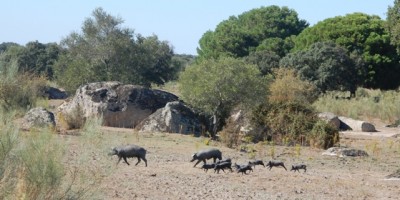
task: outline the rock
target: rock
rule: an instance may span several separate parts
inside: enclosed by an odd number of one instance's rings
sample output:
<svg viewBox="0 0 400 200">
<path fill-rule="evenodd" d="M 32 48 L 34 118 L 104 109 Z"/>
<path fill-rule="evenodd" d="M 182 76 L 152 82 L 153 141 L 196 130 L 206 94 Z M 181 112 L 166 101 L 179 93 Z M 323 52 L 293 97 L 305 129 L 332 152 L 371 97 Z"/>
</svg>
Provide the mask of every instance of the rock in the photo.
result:
<svg viewBox="0 0 400 200">
<path fill-rule="evenodd" d="M 349 118 L 340 116 L 339 119 L 341 122 L 340 129 L 343 130 L 349 130 L 365 132 L 376 132 L 375 126 L 370 123 L 364 121 L 356 120 Z"/>
<path fill-rule="evenodd" d="M 182 102 L 177 101 L 167 103 L 165 107 L 159 109 L 144 120 L 137 127 L 140 132 L 166 132 L 175 133 L 192 134 L 199 135 L 203 131 L 202 126 L 197 115 L 196 115 L 194 111 Z"/>
<path fill-rule="evenodd" d="M 159 109 L 165 106 L 168 102 L 177 101 L 178 97 L 170 93 L 158 90 L 154 90 L 135 85 L 125 85 L 119 82 L 114 81 L 112 82 L 97 82 L 84 85 L 77 89 L 75 96 L 70 100 L 65 102 L 58 107 L 57 120 L 61 123 L 62 121 L 66 122 L 67 126 L 71 126 L 71 123 L 77 123 L 78 129 L 80 124 L 74 121 L 74 119 L 69 119 L 72 117 L 85 119 L 90 117 L 99 116 L 103 116 L 103 125 L 107 126 L 116 127 L 134 128 L 143 120 Z M 71 127 L 63 127 L 67 129 Z"/>
<path fill-rule="evenodd" d="M 55 127 L 55 121 L 54 114 L 41 107 L 37 107 L 32 109 L 27 112 L 23 118 L 21 128 L 24 130 L 29 130 L 34 127 L 43 128 L 48 127 L 52 128 Z"/>
<path fill-rule="evenodd" d="M 340 128 L 340 121 L 338 117 L 338 116 L 333 113 L 329 112 L 321 112 L 323 113 L 319 113 L 318 116 L 321 120 L 322 119 L 331 124 L 336 128 L 339 130 Z"/>
<path fill-rule="evenodd" d="M 57 89 L 59 88 L 50 87 L 46 87 L 44 92 L 46 97 L 49 99 L 66 99 L 68 97 L 67 93 L 63 90 Z"/>
<path fill-rule="evenodd" d="M 353 157 L 364 156 L 368 156 L 368 153 L 362 150 L 355 149 L 351 148 L 343 147 L 332 147 L 326 150 L 326 151 L 321 154 L 324 155 L 335 156 L 344 157 Z"/>
<path fill-rule="evenodd" d="M 267 129 L 265 126 L 259 126 L 255 125 L 250 122 L 251 120 L 249 116 L 242 110 L 238 109 L 234 109 L 231 113 L 226 122 L 224 129 L 233 132 L 242 136 L 251 136 L 251 138 L 255 141 L 268 140 L 269 136 L 265 136 L 265 131 L 266 133 Z"/>
</svg>

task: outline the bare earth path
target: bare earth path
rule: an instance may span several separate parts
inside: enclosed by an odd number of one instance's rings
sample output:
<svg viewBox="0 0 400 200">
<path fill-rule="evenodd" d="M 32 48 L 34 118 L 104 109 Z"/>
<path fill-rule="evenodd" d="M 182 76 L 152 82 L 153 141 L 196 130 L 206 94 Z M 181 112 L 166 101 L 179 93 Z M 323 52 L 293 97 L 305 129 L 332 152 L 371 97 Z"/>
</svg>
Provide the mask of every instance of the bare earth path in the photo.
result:
<svg viewBox="0 0 400 200">
<path fill-rule="evenodd" d="M 400 168 L 400 140 L 391 136 L 400 133 L 400 129 L 396 128 L 381 130 L 379 132 L 363 134 L 351 132 L 341 133 L 341 144 L 352 147 L 366 150 L 371 156 L 363 158 L 341 158 L 321 155 L 323 150 L 304 147 L 297 149 L 301 154 L 297 157 L 295 147 L 274 146 L 266 145 L 255 145 L 255 154 L 244 153 L 234 149 L 229 149 L 216 142 L 211 142 L 209 146 L 205 145 L 207 139 L 194 137 L 187 135 L 156 133 L 138 134 L 129 129 L 121 129 L 102 127 L 103 134 L 96 150 L 90 152 L 90 163 L 102 179 L 97 187 L 93 199 L 129 200 L 134 199 L 276 199 L 398 199 L 400 195 L 400 180 L 385 180 L 385 177 Z M 221 148 L 224 158 L 231 158 L 234 163 L 244 164 L 251 160 L 251 155 L 266 162 L 271 159 L 271 152 L 278 159 L 284 161 L 288 171 L 281 168 L 274 168 L 270 171 L 262 166 L 257 166 L 249 175 L 243 175 L 235 172 L 217 173 L 210 169 L 207 173 L 200 169 L 201 163 L 195 169 L 190 161 L 192 153 L 210 146 Z M 142 162 L 135 166 L 136 159 L 129 159 L 130 167 L 122 162 L 116 166 L 117 158 L 106 155 L 107 150 L 115 145 L 132 143 L 145 147 L 147 151 L 148 168 Z M 63 136 L 67 142 L 69 154 L 66 161 L 66 165 L 73 163 L 77 156 L 84 153 L 85 144 L 81 144 L 81 136 L 68 136 Z M 307 172 L 290 172 L 291 165 L 296 163 L 306 163 L 308 168 Z M 107 173 L 100 169 L 110 169 Z"/>
</svg>

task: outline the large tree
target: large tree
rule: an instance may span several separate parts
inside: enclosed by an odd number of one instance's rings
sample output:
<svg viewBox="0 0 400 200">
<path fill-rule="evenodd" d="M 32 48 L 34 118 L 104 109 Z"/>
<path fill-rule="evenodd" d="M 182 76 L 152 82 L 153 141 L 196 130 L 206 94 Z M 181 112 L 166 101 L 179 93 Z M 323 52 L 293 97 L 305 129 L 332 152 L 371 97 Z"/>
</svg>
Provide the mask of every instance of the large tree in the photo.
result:
<svg viewBox="0 0 400 200">
<path fill-rule="evenodd" d="M 398 0 L 394 0 L 394 4 L 393 6 L 389 6 L 387 14 L 387 27 L 390 34 L 390 39 L 392 44 L 396 46 L 397 50 L 397 51 L 400 55 L 400 1 Z"/>
<path fill-rule="evenodd" d="M 286 39 L 298 34 L 309 25 L 305 20 L 299 20 L 297 13 L 293 10 L 286 7 L 270 6 L 251 10 L 240 15 L 238 17 L 232 16 L 227 20 L 223 21 L 216 27 L 215 31 L 207 31 L 202 37 L 199 42 L 200 48 L 198 48 L 199 59 L 217 58 L 221 56 L 243 57 L 249 55 L 249 53 L 257 50 L 266 50 L 273 51 L 278 55 L 283 56 L 291 47 L 291 41 Z M 270 45 L 272 44 L 280 44 L 278 45 Z"/>
<path fill-rule="evenodd" d="M 261 51 L 251 52 L 249 56 L 244 57 L 244 60 L 249 63 L 254 64 L 257 66 L 263 76 L 264 75 L 272 74 L 273 70 L 274 69 L 279 67 L 280 56 L 273 52 L 274 51 L 263 50 L 265 51 Z"/>
<path fill-rule="evenodd" d="M 318 42 L 313 44 L 310 48 L 302 51 L 291 53 L 280 60 L 280 66 L 283 67 L 295 69 L 300 77 L 304 80 L 306 80 L 312 83 L 322 92 L 333 90 L 349 91 L 353 94 L 355 93 L 357 86 L 363 78 L 364 73 L 362 65 L 357 64 L 354 59 L 350 58 L 347 52 L 347 50 L 331 42 Z"/>
<path fill-rule="evenodd" d="M 182 99 L 203 112 L 214 117 L 214 135 L 231 110 L 236 106 L 241 105 L 247 106 L 254 105 L 265 100 L 267 89 L 265 79 L 261 76 L 259 71 L 256 66 L 246 63 L 242 60 L 229 57 L 219 57 L 221 58 L 204 60 L 188 67 L 180 74 L 179 85 Z"/>
<path fill-rule="evenodd" d="M 25 46 L 21 46 L 14 43 L 8 43 L 3 53 L 1 53 L 0 62 L 3 63 L 4 67 L 9 67 L 13 64 L 16 64 L 19 72 L 27 72 L 48 77 L 49 79 L 53 79 L 53 64 L 57 61 L 58 57 L 62 51 L 61 47 L 55 43 L 44 44 L 37 41 L 31 41 L 33 42 L 28 42 Z"/>
<path fill-rule="evenodd" d="M 74 89 L 83 83 L 97 81 L 120 81 L 126 83 L 143 85 L 148 86 L 153 83 L 158 84 L 162 84 L 169 80 L 176 77 L 177 71 L 174 64 L 180 64 L 177 62 L 170 62 L 173 55 L 172 45 L 171 47 L 168 42 L 158 40 L 157 36 L 144 37 L 139 34 L 135 35 L 133 30 L 121 27 L 123 20 L 108 14 L 101 8 L 96 8 L 92 14 L 93 18 L 89 18 L 84 21 L 81 34 L 74 32 L 65 38 L 61 43 L 63 47 L 67 49 L 67 53 L 61 56 L 56 66 L 56 73 L 58 82 L 69 90 Z"/>
<path fill-rule="evenodd" d="M 381 20 L 378 16 L 359 13 L 354 13 L 344 16 L 338 16 L 333 18 L 329 18 L 322 21 L 313 26 L 306 29 L 294 39 L 295 45 L 294 51 L 305 50 L 315 43 L 331 41 L 347 49 L 348 52 L 351 57 L 361 57 L 366 65 L 367 75 L 363 83 L 363 87 L 368 87 L 386 89 L 392 89 L 397 88 L 400 84 L 400 70 L 399 59 L 394 46 L 390 44 L 389 34 L 385 28 L 385 21 Z"/>
</svg>

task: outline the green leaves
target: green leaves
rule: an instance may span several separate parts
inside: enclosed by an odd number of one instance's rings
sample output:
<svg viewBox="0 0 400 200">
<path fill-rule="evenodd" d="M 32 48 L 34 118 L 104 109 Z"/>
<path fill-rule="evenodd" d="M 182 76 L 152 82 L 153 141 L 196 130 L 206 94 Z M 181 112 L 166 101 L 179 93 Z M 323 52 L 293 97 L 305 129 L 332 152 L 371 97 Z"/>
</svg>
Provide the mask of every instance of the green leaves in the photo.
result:
<svg viewBox="0 0 400 200">
<path fill-rule="evenodd" d="M 266 90 L 266 85 L 265 78 L 262 78 L 257 68 L 253 65 L 247 64 L 243 61 L 233 58 L 227 57 L 223 57 L 214 61 L 213 59 L 203 61 L 197 64 L 187 67 L 185 71 L 180 75 L 179 84 L 183 100 L 189 103 L 195 107 L 209 114 L 214 114 L 217 109 L 219 113 L 224 113 L 228 111 L 238 104 L 242 103 L 248 105 L 255 104 L 265 98 Z"/>
<path fill-rule="evenodd" d="M 84 21 L 82 29 L 82 34 L 72 33 L 60 43 L 67 49 L 66 54 L 62 55 L 56 65 L 56 71 L 57 81 L 69 91 L 74 90 L 83 83 L 101 81 L 118 81 L 129 84 L 136 84 L 150 86 L 152 82 L 159 85 L 165 83 L 166 81 L 173 80 L 180 69 L 179 63 L 172 63 L 171 61 L 173 54 L 172 47 L 165 41 L 159 41 L 157 36 L 144 37 L 140 35 L 134 35 L 133 30 L 126 28 L 121 28 L 122 19 L 114 17 L 108 14 L 102 8 L 96 8 L 92 14 L 93 18 L 89 18 Z"/>
<path fill-rule="evenodd" d="M 251 10 L 242 14 L 237 17 L 232 16 L 227 20 L 223 21 L 216 27 L 215 31 L 207 31 L 199 41 L 200 48 L 198 49 L 199 59 L 217 58 L 221 56 L 242 57 L 248 56 L 252 52 L 256 50 L 268 50 L 273 51 L 278 55 L 282 56 L 289 51 L 290 45 L 286 39 L 293 35 L 299 34 L 302 30 L 308 26 L 307 22 L 303 20 L 299 20 L 295 11 L 287 8 L 287 7 L 270 6 Z M 284 44 L 279 48 L 274 45 L 279 43 Z M 270 44 L 272 41 L 274 44 Z"/>
<path fill-rule="evenodd" d="M 309 49 L 315 42 L 333 42 L 343 47 L 347 50 L 350 57 L 361 57 L 365 65 L 363 71 L 367 71 L 367 75 L 362 81 L 362 86 L 367 87 L 386 89 L 395 89 L 400 83 L 400 66 L 398 65 L 399 57 L 396 53 L 394 46 L 391 45 L 388 38 L 388 33 L 385 29 L 385 22 L 377 16 L 360 13 L 354 13 L 344 16 L 340 16 L 324 20 L 311 27 L 306 29 L 302 32 L 294 39 L 295 45 L 294 51 L 299 51 Z"/>
<path fill-rule="evenodd" d="M 322 42 L 314 44 L 307 50 L 289 54 L 280 61 L 280 67 L 294 68 L 302 79 L 309 81 L 315 85 L 321 92 L 325 92 L 329 90 L 341 90 L 355 92 L 357 84 L 363 75 L 362 66 L 357 66 L 353 59 L 352 59 L 347 55 L 347 51 L 343 48 L 331 42 Z"/>
</svg>

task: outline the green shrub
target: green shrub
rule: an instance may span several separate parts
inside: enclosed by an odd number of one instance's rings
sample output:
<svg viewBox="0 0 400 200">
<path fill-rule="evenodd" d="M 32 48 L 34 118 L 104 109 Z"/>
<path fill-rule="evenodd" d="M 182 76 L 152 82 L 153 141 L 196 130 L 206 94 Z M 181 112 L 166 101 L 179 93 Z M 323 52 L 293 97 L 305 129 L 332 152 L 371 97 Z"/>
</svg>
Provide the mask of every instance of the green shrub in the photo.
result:
<svg viewBox="0 0 400 200">
<path fill-rule="evenodd" d="M 63 162 L 65 158 L 65 145 L 64 141 L 59 139 L 58 135 L 53 134 L 50 129 L 38 129 L 22 135 L 19 131 L 19 127 L 15 126 L 14 120 L 15 112 L 1 112 L 0 108 L 0 199 L 86 199 L 92 194 L 88 193 L 96 186 L 88 184 L 82 184 L 85 179 L 79 179 L 79 177 L 83 177 L 88 174 L 79 170 L 79 168 L 68 169 L 64 167 Z M 93 181 L 90 177 L 88 180 Z"/>
<path fill-rule="evenodd" d="M 63 192 L 60 186 L 64 176 L 64 169 L 62 164 L 63 152 L 63 146 L 52 138 L 53 136 L 50 131 L 44 131 L 42 130 L 37 132 L 31 132 L 28 140 L 23 143 L 18 154 L 21 160 L 20 173 L 22 173 L 22 181 L 24 186 L 23 189 L 26 194 L 26 196 L 32 199 L 51 199 L 58 196 Z"/>
<path fill-rule="evenodd" d="M 309 134 L 308 133 L 307 138 L 311 146 L 313 147 L 326 149 L 333 146 L 338 142 L 339 142 L 339 134 L 337 129 L 330 124 L 322 120 L 317 120 Z"/>
<path fill-rule="evenodd" d="M 3 69 L 0 65 L 0 106 L 4 109 L 8 111 L 15 110 L 25 110 L 30 108 L 35 107 L 37 99 L 43 97 L 43 89 L 47 82 L 45 78 L 43 77 L 28 73 L 18 73 L 18 67 L 14 64 L 9 69 Z"/>
<path fill-rule="evenodd" d="M 0 199 L 5 199 L 5 197 L 10 195 L 13 191 L 12 192 L 13 187 L 16 183 L 14 176 L 16 169 L 11 166 L 16 166 L 16 162 L 13 155 L 13 151 L 18 144 L 19 138 L 19 133 L 18 129 L 14 125 L 12 120 L 15 113 L 13 112 L 9 112 L 5 113 L 1 108 L 0 111 Z"/>
<path fill-rule="evenodd" d="M 298 144 L 305 145 L 318 142 L 317 143 L 321 145 L 314 145 L 317 147 L 324 148 L 332 145 L 336 142 L 332 136 L 333 134 L 330 126 L 326 125 L 322 125 L 314 110 L 311 106 L 297 102 L 281 102 L 275 103 L 264 104 L 254 111 L 252 121 L 257 126 L 262 126 L 267 127 L 267 131 L 264 134 L 264 139 L 272 140 L 274 144 L 285 145 L 293 145 Z M 303 141 L 305 137 L 306 141 Z M 336 137 L 335 140 L 339 140 Z"/>
<path fill-rule="evenodd" d="M 263 126 L 267 127 L 269 129 L 265 133 L 264 139 L 270 138 L 277 144 L 282 144 L 283 141 L 288 144 L 299 143 L 301 139 L 300 136 L 308 133 L 311 129 L 316 118 L 315 114 L 311 108 L 304 105 L 300 103 L 292 102 L 288 102 L 284 103 L 275 103 L 265 104 L 261 106 L 254 112 L 253 121 L 256 125 Z"/>
</svg>

